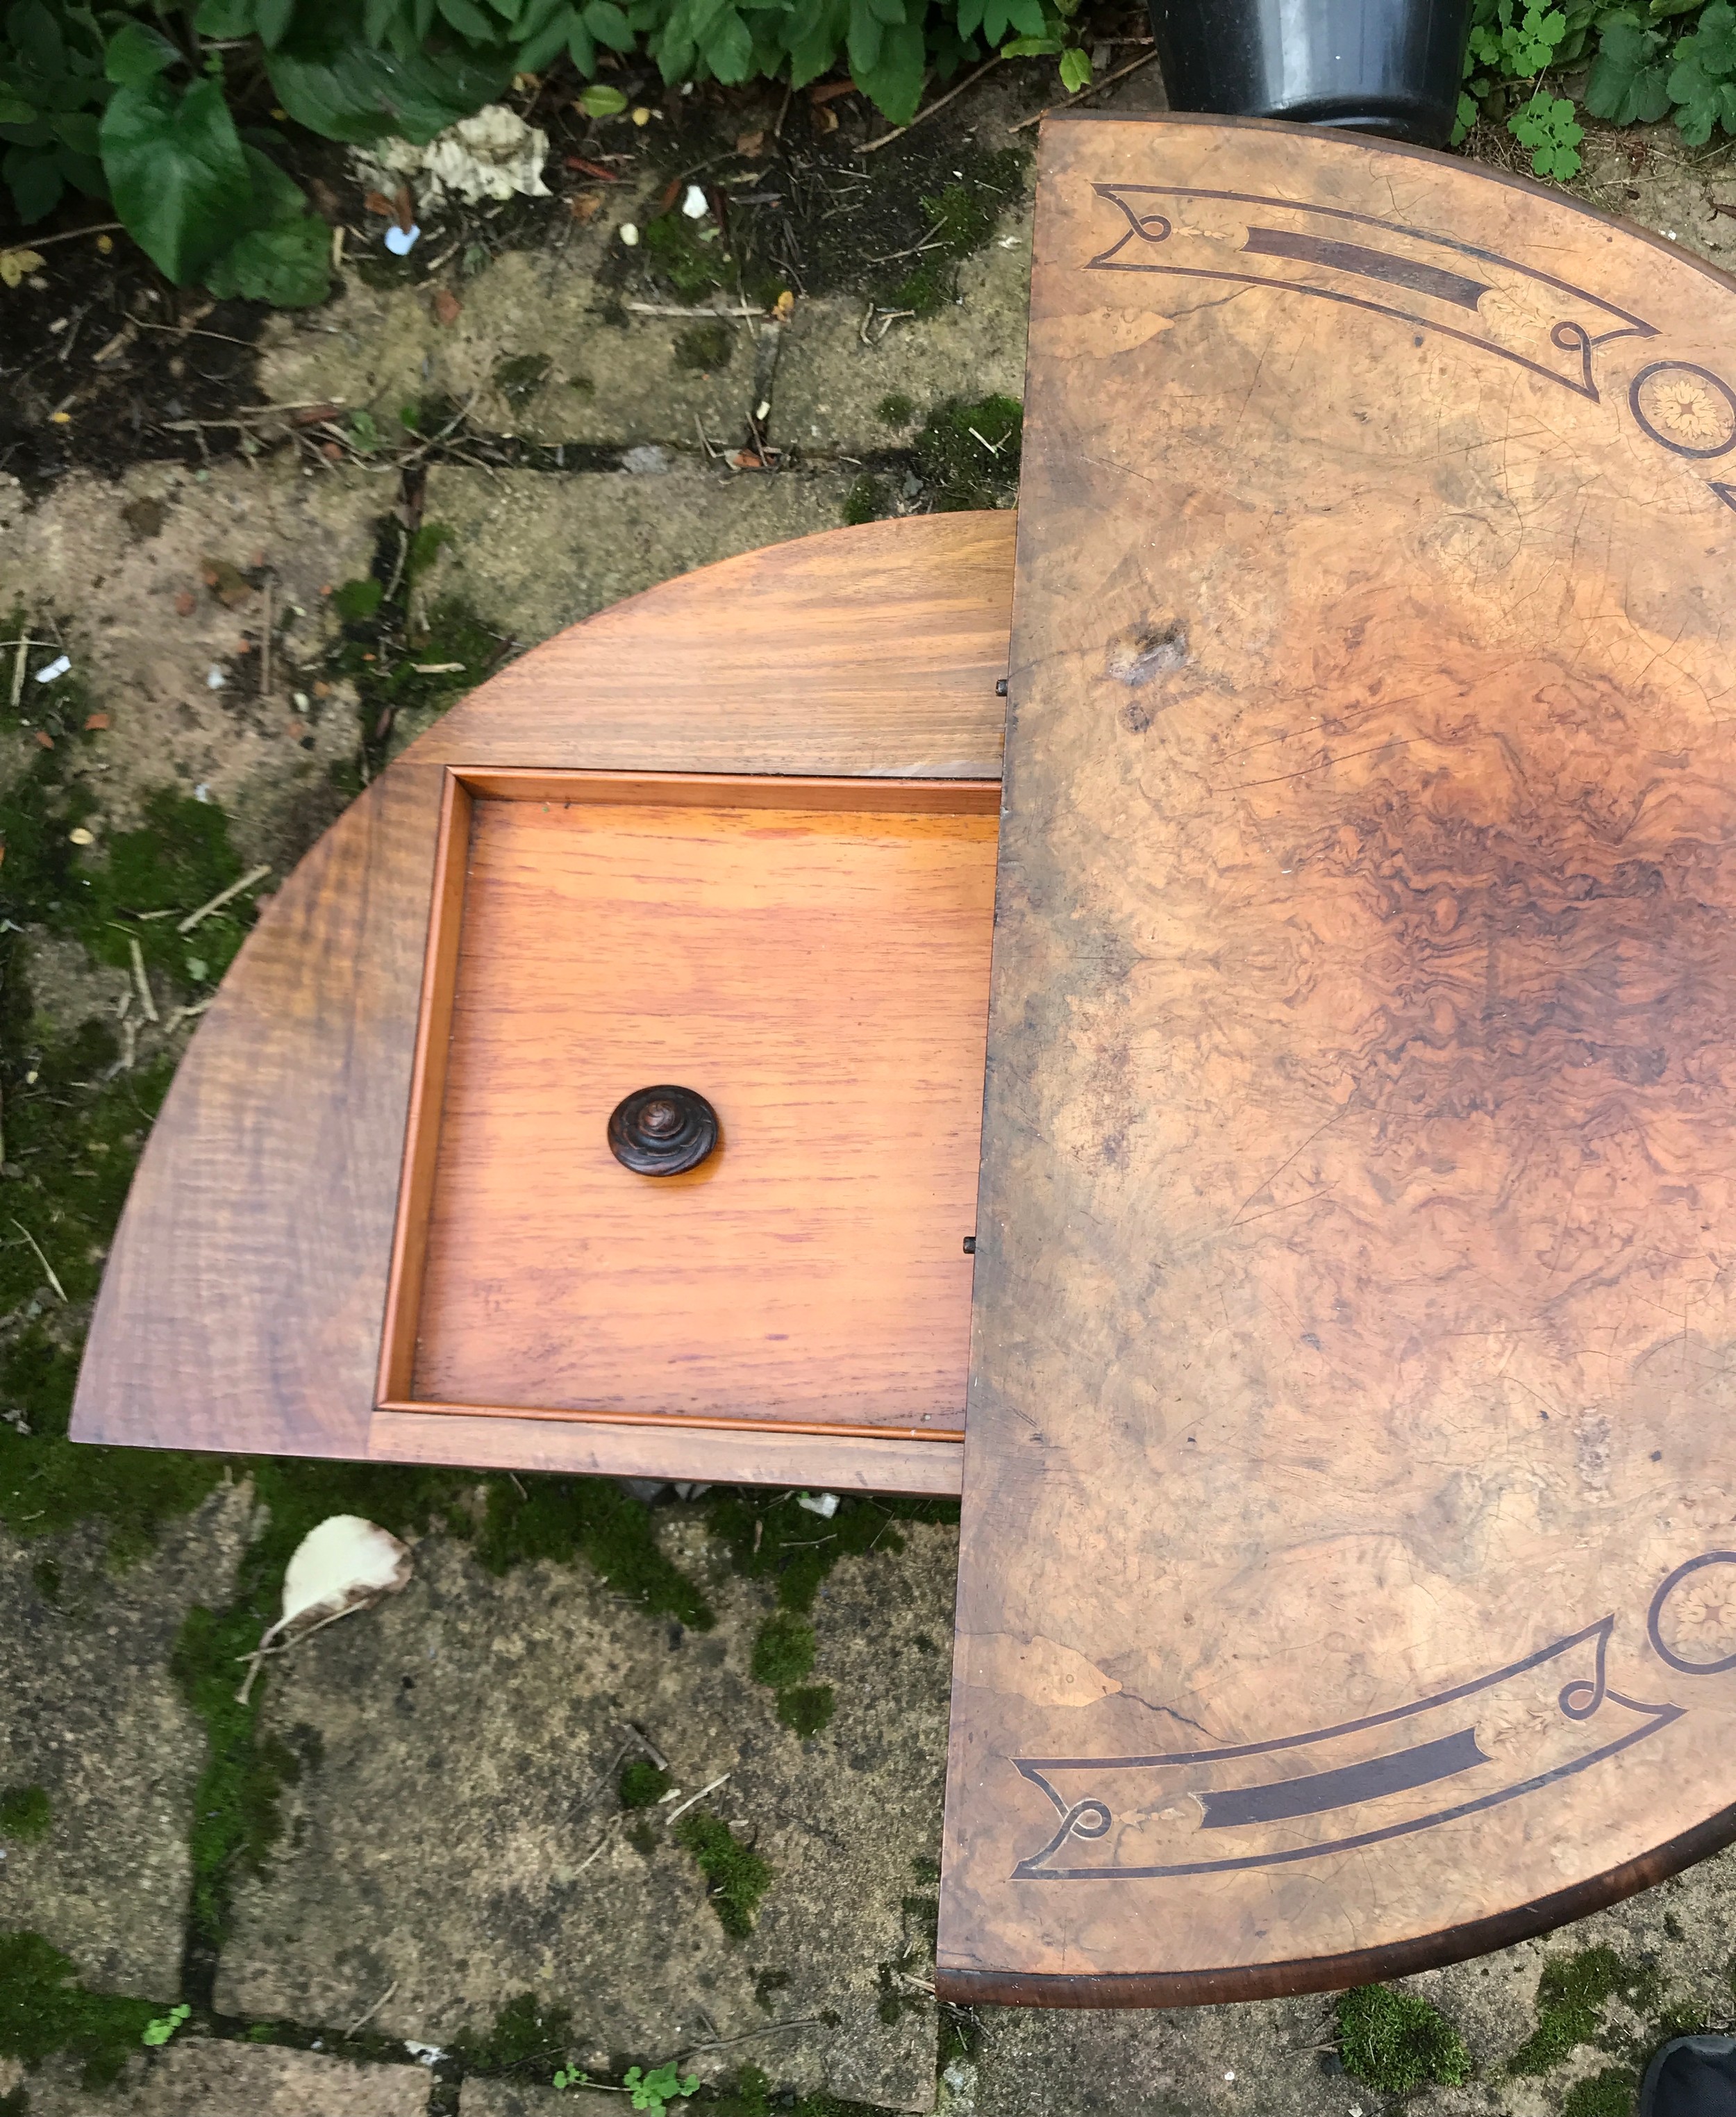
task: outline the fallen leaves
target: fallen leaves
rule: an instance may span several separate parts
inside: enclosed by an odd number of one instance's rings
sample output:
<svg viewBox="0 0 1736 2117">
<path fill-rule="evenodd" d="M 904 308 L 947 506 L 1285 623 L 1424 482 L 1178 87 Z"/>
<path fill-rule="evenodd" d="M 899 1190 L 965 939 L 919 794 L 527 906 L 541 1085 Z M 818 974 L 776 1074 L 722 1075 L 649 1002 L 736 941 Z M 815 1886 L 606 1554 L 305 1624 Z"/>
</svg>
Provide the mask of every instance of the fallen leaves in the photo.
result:
<svg viewBox="0 0 1736 2117">
<path fill-rule="evenodd" d="M 0 282 L 8 288 L 16 288 L 30 274 L 42 269 L 44 262 L 39 253 L 26 248 L 7 248 L 0 251 Z"/>
<path fill-rule="evenodd" d="M 264 1632 L 258 1649 L 246 1658 L 248 1671 L 237 1699 L 245 1704 L 262 1659 L 325 1626 L 403 1589 L 412 1576 L 412 1563 L 408 1547 L 390 1533 L 357 1515 L 335 1515 L 325 1520 L 307 1534 L 292 1557 L 285 1573 L 280 1617 Z"/>
<path fill-rule="evenodd" d="M 174 607 L 177 615 L 183 618 L 192 616 L 196 608 L 196 597 L 191 591 L 183 590 L 177 593 L 174 599 Z"/>
<path fill-rule="evenodd" d="M 571 218 L 581 225 L 587 224 L 597 216 L 602 203 L 601 194 L 594 192 L 574 194 L 568 201 L 568 209 Z"/>
<path fill-rule="evenodd" d="M 256 592 L 240 570 L 229 561 L 207 556 L 203 561 L 201 576 L 206 587 L 226 608 L 234 609 L 249 599 Z"/>
<path fill-rule="evenodd" d="M 435 319 L 440 325 L 449 327 L 455 324 L 462 313 L 463 305 L 458 297 L 449 289 L 443 287 L 436 289 L 432 298 L 432 310 Z"/>
</svg>

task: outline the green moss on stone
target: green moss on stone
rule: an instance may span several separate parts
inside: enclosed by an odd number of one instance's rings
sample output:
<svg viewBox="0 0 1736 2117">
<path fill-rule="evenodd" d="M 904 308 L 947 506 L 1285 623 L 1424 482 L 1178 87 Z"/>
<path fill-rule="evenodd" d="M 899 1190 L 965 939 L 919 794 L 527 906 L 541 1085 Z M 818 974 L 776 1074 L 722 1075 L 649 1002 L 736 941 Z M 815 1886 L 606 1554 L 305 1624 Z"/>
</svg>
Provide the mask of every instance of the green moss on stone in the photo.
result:
<svg viewBox="0 0 1736 2117">
<path fill-rule="evenodd" d="M 46 1790 L 37 1785 L 14 1787 L 0 1793 L 0 1836 L 23 1844 L 39 1841 L 48 1834 L 52 1818 L 52 1805 Z"/>
<path fill-rule="evenodd" d="M 524 1993 L 507 2002 L 499 2011 L 492 2028 L 480 2036 L 459 2036 L 452 2046 L 468 2069 L 495 2073 L 534 2067 L 540 2071 L 564 2058 L 572 2032 L 571 2009 L 563 2007 L 542 2008 L 532 1993 Z"/>
<path fill-rule="evenodd" d="M 883 307 L 911 311 L 919 316 L 928 316 L 958 297 L 958 263 L 988 243 L 1003 205 L 1021 187 L 1024 161 L 1017 150 L 1008 150 L 973 163 L 965 176 L 920 201 L 929 226 L 921 250 L 881 297 Z"/>
<path fill-rule="evenodd" d="M 650 221 L 642 229 L 642 252 L 649 265 L 684 300 L 697 300 L 728 284 L 731 261 L 719 240 L 706 242 L 694 223 L 677 210 L 669 211 Z"/>
<path fill-rule="evenodd" d="M 914 445 L 919 473 L 928 487 L 936 511 L 955 511 L 997 507 L 1009 502 L 1017 491 L 1022 437 L 1022 408 L 1018 402 L 999 394 L 973 401 L 951 400 L 933 410 Z"/>
<path fill-rule="evenodd" d="M 624 1765 L 618 1784 L 618 1792 L 621 1807 L 628 1811 L 654 1807 L 669 1791 L 672 1783 L 670 1773 L 646 1758 L 634 1759 Z"/>
<path fill-rule="evenodd" d="M 87 1991 L 78 1981 L 74 1963 L 43 1937 L 30 1931 L 0 1933 L 0 2055 L 34 2066 L 53 2054 L 65 2051 L 82 2062 L 85 2087 L 95 2089 L 113 2082 L 131 2052 L 139 2048 L 145 2026 L 160 2009 L 154 2002 Z"/>
<path fill-rule="evenodd" d="M 673 355 L 676 366 L 689 371 L 707 373 L 721 371 L 729 367 L 735 349 L 735 334 L 729 324 L 721 321 L 697 324 L 679 334 L 674 343 Z"/>
<path fill-rule="evenodd" d="M 1607 2068 L 1571 2086 L 1561 2105 L 1561 2117 L 1632 2117 L 1641 2082 L 1640 2076 L 1631 2067 L 1619 2066 Z"/>
<path fill-rule="evenodd" d="M 840 510 L 845 524 L 854 527 L 882 519 L 886 510 L 886 495 L 883 482 L 872 473 L 863 473 L 854 477 L 847 489 Z"/>
<path fill-rule="evenodd" d="M 521 413 L 542 388 L 552 364 L 548 355 L 538 353 L 503 357 L 495 362 L 491 371 L 492 381 L 514 413 Z"/>
<path fill-rule="evenodd" d="M 698 1589 L 664 1554 L 656 1542 L 651 1510 L 610 1479 L 550 1477 L 527 1482 L 523 1492 L 508 1478 L 490 1482 L 486 1518 L 477 1539 L 477 1557 L 490 1571 L 502 1575 L 515 1564 L 535 1559 L 570 1564 L 583 1557 L 603 1580 L 659 1614 L 671 1617 L 693 1630 L 711 1630 L 716 1617 Z"/>
<path fill-rule="evenodd" d="M 187 986 L 214 984 L 228 968 L 255 919 L 251 897 L 238 897 L 203 919 L 191 934 L 177 932 L 177 916 L 198 910 L 239 879 L 243 869 L 230 841 L 228 819 L 219 804 L 165 787 L 146 797 L 140 825 L 113 837 L 90 865 L 88 897 L 81 907 L 81 929 L 94 957 L 116 967 L 128 967 L 136 942 L 148 968 Z"/>
<path fill-rule="evenodd" d="M 819 1734 L 831 1723 L 836 1711 L 835 1691 L 830 1686 L 788 1687 L 779 1693 L 776 1709 L 778 1720 L 804 1740 Z"/>
<path fill-rule="evenodd" d="M 709 1899 L 726 1934 L 741 1939 L 752 1933 L 757 1906 L 775 1878 L 772 1868 L 755 1852 L 738 1843 L 725 1823 L 703 1809 L 693 1810 L 675 1826 L 675 1838 L 694 1857 L 707 1882 Z"/>
<path fill-rule="evenodd" d="M 1459 2035 L 1435 2007 L 1424 1999 L 1377 1985 L 1345 1992 L 1336 2003 L 1341 2056 L 1346 2071 L 1385 2094 L 1407 2094 L 1428 2084 L 1459 2086 L 1471 2077 L 1470 2056 Z"/>
<path fill-rule="evenodd" d="M 877 415 L 884 424 L 893 428 L 906 427 L 914 421 L 916 407 L 911 397 L 900 390 L 888 393 L 881 399 L 876 408 Z"/>
<path fill-rule="evenodd" d="M 813 1669 L 817 1649 L 814 1629 L 792 1610 L 781 1609 L 774 1612 L 761 1626 L 752 1653 L 751 1670 L 755 1681 L 780 1690 L 799 1683 Z"/>
<path fill-rule="evenodd" d="M 1598 1947 L 1547 1962 L 1540 1977 L 1536 2003 L 1539 2027 L 1507 2063 L 1510 2074 L 1539 2075 L 1561 2064 L 1575 2049 L 1597 2040 L 1609 2001 L 1619 1997 L 1637 2010 L 1655 2004 L 1659 1981 L 1654 1970 L 1628 1963 L 1611 1948 Z"/>
</svg>

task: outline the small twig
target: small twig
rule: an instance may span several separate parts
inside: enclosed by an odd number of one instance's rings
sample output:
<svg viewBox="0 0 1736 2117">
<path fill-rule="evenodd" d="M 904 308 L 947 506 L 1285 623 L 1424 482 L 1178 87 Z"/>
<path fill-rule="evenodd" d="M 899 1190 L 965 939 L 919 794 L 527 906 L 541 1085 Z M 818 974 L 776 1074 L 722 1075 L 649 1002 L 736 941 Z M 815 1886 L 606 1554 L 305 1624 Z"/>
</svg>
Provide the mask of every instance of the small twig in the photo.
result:
<svg viewBox="0 0 1736 2117">
<path fill-rule="evenodd" d="M 10 701 L 11 709 L 16 713 L 20 703 L 27 663 L 28 651 L 32 645 L 44 643 L 36 643 L 28 637 L 22 637 L 16 643 L 17 650 L 13 668 Z"/>
<path fill-rule="evenodd" d="M 1008 131 L 1015 133 L 1037 124 L 1045 117 L 1075 106 L 1151 62 L 1157 55 L 1154 48 L 1057 104 L 1052 105 L 1009 126 Z"/>
<path fill-rule="evenodd" d="M 128 942 L 135 981 L 145 1014 L 153 1024 L 158 1023 L 160 1018 L 149 982 L 140 944 L 136 936 L 128 935 Z"/>
<path fill-rule="evenodd" d="M 274 577 L 268 571 L 264 585 L 264 612 L 260 671 L 259 690 L 262 698 L 269 697 L 271 691 Z"/>
<path fill-rule="evenodd" d="M 770 313 L 761 308 L 744 303 L 732 308 L 710 306 L 687 307 L 650 303 L 634 300 L 626 302 L 623 306 L 630 313 L 658 316 L 703 319 L 728 319 L 733 317 L 764 319 Z"/>
<path fill-rule="evenodd" d="M 34 236 L 26 240 L 7 247 L 36 250 L 47 246 L 84 237 L 122 231 L 124 224 L 118 223 L 98 224 L 81 229 L 43 236 Z"/>
<path fill-rule="evenodd" d="M 207 916 L 240 894 L 256 886 L 272 872 L 269 864 L 261 864 L 252 869 L 177 923 L 176 932 L 183 935 L 191 932 Z M 136 954 L 137 943 L 132 943 Z"/>
<path fill-rule="evenodd" d="M 394 1980 L 384 1993 L 346 2032 L 347 2038 L 353 2038 L 366 2024 L 375 2017 L 397 1990 L 399 1981 Z"/>
<path fill-rule="evenodd" d="M 180 337 L 199 337 L 240 346 L 251 351 L 256 349 L 251 342 L 239 339 L 228 334 L 214 333 L 177 325 L 166 325 L 136 317 L 127 312 L 127 321 L 141 329 L 159 331 Z"/>
<path fill-rule="evenodd" d="M 24 1237 L 36 1256 L 53 1290 L 63 1305 L 68 1303 L 68 1298 L 61 1282 L 39 1243 L 21 1223 L 14 1219 L 12 1224 Z"/>
<path fill-rule="evenodd" d="M 679 2059 L 704 2051 L 724 2048 L 771 2034 L 813 2026 L 827 2026 L 824 2017 L 794 2018 L 757 2027 L 728 2038 L 719 2038 L 685 2047 L 675 2056 Z"/>
<path fill-rule="evenodd" d="M 639 1723 L 629 1723 L 633 1732 L 649 1758 L 659 1769 L 667 1772 L 670 1769 L 669 1760 L 649 1736 Z"/>
<path fill-rule="evenodd" d="M 875 151 L 905 134 L 964 93 L 1001 60 L 997 52 L 960 82 L 915 114 L 908 124 L 896 128 L 866 144 L 860 152 Z"/>
<path fill-rule="evenodd" d="M 601 1855 L 610 1842 L 620 1820 L 619 1815 L 610 1818 L 598 1842 L 574 1871 L 575 1876 L 585 1871 Z"/>
<path fill-rule="evenodd" d="M 671 1825 L 689 1810 L 725 1783 L 732 1774 L 726 1772 L 702 1788 L 672 1812 L 665 1820 L 665 1824 Z"/>
</svg>

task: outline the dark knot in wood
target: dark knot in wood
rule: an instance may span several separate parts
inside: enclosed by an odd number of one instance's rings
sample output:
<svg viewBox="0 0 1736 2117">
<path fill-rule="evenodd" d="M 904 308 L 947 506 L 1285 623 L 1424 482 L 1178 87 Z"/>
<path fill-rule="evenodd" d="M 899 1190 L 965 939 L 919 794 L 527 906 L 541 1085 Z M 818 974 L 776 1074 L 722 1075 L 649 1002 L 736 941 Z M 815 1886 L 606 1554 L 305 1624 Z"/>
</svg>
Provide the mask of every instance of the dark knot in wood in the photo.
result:
<svg viewBox="0 0 1736 2117">
<path fill-rule="evenodd" d="M 675 1175 L 698 1166 L 715 1150 L 720 1132 L 716 1112 L 706 1098 L 689 1088 L 661 1084 L 640 1090 L 623 1099 L 610 1114 L 607 1129 L 608 1144 L 615 1158 L 631 1171 L 651 1176 Z"/>
</svg>

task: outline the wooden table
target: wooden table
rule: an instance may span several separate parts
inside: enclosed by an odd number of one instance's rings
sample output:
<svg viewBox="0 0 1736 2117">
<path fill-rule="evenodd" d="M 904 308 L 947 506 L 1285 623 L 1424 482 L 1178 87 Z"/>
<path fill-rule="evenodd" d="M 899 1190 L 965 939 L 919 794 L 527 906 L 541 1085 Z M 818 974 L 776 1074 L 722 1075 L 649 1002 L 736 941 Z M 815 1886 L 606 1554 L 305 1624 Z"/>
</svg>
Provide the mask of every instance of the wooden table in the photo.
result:
<svg viewBox="0 0 1736 2117">
<path fill-rule="evenodd" d="M 1167 2004 L 1340 1986 L 1497 1947 L 1655 1880 L 1736 1833 L 1736 288 L 1670 245 L 1462 162 L 1336 135 L 1196 120 L 1052 123 L 1040 176 L 982 1187 L 938 1990 L 955 1999 Z"/>
<path fill-rule="evenodd" d="M 1329 134 L 1178 118 L 1055 122 L 1045 139 L 984 1125 L 939 1990 L 948 1998 L 1064 2004 L 1187 2004 L 1344 1985 L 1501 1945 L 1654 1881 L 1736 1834 L 1736 1524 L 1731 1521 L 1736 1009 L 1736 403 L 1733 286 L 1693 259 L 1552 195 L 1444 158 Z M 754 554 L 653 591 L 526 655 L 397 762 L 275 897 L 192 1045 L 142 1163 L 98 1304 L 74 1423 L 84 1440 L 911 1490 L 958 1489 L 957 1431 L 703 1410 L 684 1425 L 576 1403 L 431 1409 L 382 1336 L 413 1075 L 429 1087 L 424 958 L 442 809 L 505 799 L 508 770 L 983 782 L 998 774 L 1012 574 L 1010 517 L 887 523 Z M 495 814 L 442 888 L 511 864 L 548 816 Z M 560 823 L 563 874 L 589 857 Z"/>
</svg>

